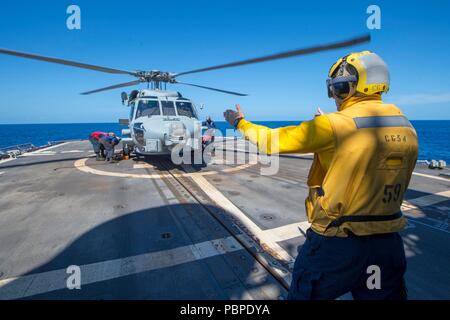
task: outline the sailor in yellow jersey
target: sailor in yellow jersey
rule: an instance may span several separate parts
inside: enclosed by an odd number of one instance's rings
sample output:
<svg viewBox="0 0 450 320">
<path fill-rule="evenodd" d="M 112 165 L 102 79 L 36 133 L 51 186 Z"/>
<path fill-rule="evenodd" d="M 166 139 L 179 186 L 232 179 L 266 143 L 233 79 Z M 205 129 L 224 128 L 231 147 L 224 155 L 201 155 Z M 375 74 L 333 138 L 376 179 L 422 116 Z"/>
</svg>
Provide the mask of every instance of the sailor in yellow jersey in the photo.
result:
<svg viewBox="0 0 450 320">
<path fill-rule="evenodd" d="M 328 96 L 335 100 L 338 112 L 318 115 L 311 121 L 303 122 L 299 125 L 272 129 L 251 123 L 245 119 L 239 105 L 234 110 L 226 110 L 223 116 L 264 153 L 315 153 L 308 179 L 309 194 L 305 201 L 308 220 L 311 224 L 305 242 L 300 249 L 295 263 L 289 295 L 289 299 L 334 299 L 348 292 L 352 293 L 354 299 L 407 299 L 405 281 L 406 262 L 402 239 L 398 233 L 407 223 L 400 210 L 417 158 L 418 144 L 416 133 L 410 122 L 395 105 L 382 103 L 381 94 L 389 91 L 389 73 L 386 63 L 375 53 L 365 51 L 350 54 L 338 60 L 330 69 L 327 81 Z"/>
</svg>

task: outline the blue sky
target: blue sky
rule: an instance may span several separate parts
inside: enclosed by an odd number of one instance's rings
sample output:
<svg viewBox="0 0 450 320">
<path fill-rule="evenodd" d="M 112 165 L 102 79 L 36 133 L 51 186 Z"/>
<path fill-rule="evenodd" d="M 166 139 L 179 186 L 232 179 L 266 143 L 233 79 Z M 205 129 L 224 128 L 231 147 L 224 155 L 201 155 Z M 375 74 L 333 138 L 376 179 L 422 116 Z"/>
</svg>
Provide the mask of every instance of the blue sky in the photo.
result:
<svg viewBox="0 0 450 320">
<path fill-rule="evenodd" d="M 328 69 L 335 60 L 349 51 L 372 50 L 384 58 L 391 70 L 391 90 L 385 97 L 385 101 L 397 103 L 411 119 L 450 119 L 450 43 L 448 39 L 450 32 L 450 2 L 446 1 L 261 1 L 210 0 L 158 1 L 22 1 L 4 1 L 0 2 L 0 47 L 57 57 L 128 70 L 145 69 L 157 69 L 178 72 L 318 44 L 336 41 L 369 32 L 366 27 L 367 7 L 372 3 L 381 7 L 381 30 L 371 30 L 372 42 L 368 44 L 319 54 L 186 76 L 179 80 L 248 93 L 249 97 L 236 97 L 189 87 L 177 86 L 172 87 L 198 103 L 206 104 L 202 116 L 210 115 L 219 120 L 224 109 L 240 103 L 249 120 L 301 120 L 311 118 L 317 106 L 328 112 L 335 109 L 333 101 L 327 98 L 325 84 Z M 1 55 L 0 60 L 0 123 L 101 122 L 115 122 L 129 113 L 120 103 L 120 89 L 83 97 L 79 92 L 133 80 L 129 77 L 102 73 Z M 67 30 L 66 25 L 66 9 L 71 3 L 81 7 L 81 30 Z"/>
</svg>

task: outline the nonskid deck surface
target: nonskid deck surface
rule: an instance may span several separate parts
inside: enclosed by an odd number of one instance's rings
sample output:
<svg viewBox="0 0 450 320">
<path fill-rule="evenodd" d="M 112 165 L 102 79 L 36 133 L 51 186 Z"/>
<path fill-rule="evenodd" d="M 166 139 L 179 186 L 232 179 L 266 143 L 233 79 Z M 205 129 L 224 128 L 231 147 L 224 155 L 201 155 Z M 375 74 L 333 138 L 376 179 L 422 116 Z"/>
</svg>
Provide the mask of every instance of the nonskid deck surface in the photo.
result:
<svg viewBox="0 0 450 320">
<path fill-rule="evenodd" d="M 279 170 L 275 175 L 261 175 L 271 165 L 261 165 L 253 152 L 245 152 L 246 142 L 230 140 L 226 146 L 219 142 L 217 155 L 207 166 L 173 165 L 169 158 L 161 157 L 108 163 L 95 161 L 88 141 L 70 142 L 29 154 L 0 164 L 0 299 L 27 298 L 88 299 L 284 299 L 297 249 L 304 241 L 304 234 L 308 226 L 303 203 L 307 193 L 306 178 L 313 157 L 306 155 L 288 155 L 280 157 Z M 403 234 L 408 261 L 407 284 L 410 298 L 427 299 L 450 299 L 449 243 L 450 181 L 434 171 L 418 167 L 412 179 L 403 208 L 410 224 Z M 81 289 L 67 289 L 68 269 L 72 265 L 79 266 L 81 271 Z M 234 163 L 238 155 L 246 158 L 239 163 Z M 230 150 L 227 154 L 221 154 L 220 149 Z"/>
</svg>

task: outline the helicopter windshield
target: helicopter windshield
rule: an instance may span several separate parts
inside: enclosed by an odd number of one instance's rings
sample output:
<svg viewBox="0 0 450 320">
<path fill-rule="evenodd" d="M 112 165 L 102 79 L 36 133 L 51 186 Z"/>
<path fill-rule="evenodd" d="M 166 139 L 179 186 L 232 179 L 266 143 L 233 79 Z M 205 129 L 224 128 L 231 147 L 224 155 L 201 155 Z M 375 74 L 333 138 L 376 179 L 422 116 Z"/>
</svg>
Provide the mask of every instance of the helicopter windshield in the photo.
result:
<svg viewBox="0 0 450 320">
<path fill-rule="evenodd" d="M 196 117 L 191 103 L 190 102 L 186 102 L 178 101 L 176 103 L 177 111 L 179 116 L 183 116 L 195 118 Z"/>
<path fill-rule="evenodd" d="M 160 115 L 160 110 L 159 106 L 158 101 L 154 100 L 140 100 L 138 106 L 136 114 L 136 118 L 147 116 Z"/>
<path fill-rule="evenodd" d="M 176 116 L 174 105 L 175 104 L 171 101 L 161 101 L 162 111 L 163 111 L 163 115 L 170 116 Z"/>
</svg>

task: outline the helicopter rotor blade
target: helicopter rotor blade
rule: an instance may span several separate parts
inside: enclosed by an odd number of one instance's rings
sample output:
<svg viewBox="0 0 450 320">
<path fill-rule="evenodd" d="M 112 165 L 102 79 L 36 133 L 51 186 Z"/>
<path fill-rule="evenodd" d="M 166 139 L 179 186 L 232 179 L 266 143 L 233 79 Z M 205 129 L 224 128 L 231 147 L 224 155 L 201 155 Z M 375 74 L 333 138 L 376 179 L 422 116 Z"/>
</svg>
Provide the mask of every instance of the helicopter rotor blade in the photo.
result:
<svg viewBox="0 0 450 320">
<path fill-rule="evenodd" d="M 106 87 L 94 90 L 81 93 L 83 95 L 88 95 L 94 93 L 110 90 L 124 87 L 136 85 L 140 84 L 143 81 L 139 80 L 134 80 L 134 81 L 123 83 Z"/>
<path fill-rule="evenodd" d="M 66 65 L 75 67 L 97 71 L 109 73 L 114 74 L 126 74 L 134 76 L 138 75 L 134 72 L 110 68 L 88 64 L 67 60 L 56 58 L 49 57 L 28 53 L 27 53 L 0 48 L 0 53 L 3 54 L 25 58 L 31 59 L 53 63 Z"/>
<path fill-rule="evenodd" d="M 189 83 L 179 82 L 177 81 L 173 83 L 176 84 L 180 84 L 197 87 L 209 90 L 211 90 L 228 94 L 240 96 L 246 96 L 249 94 L 246 94 L 230 91 L 220 89 L 209 87 L 198 85 Z"/>
<path fill-rule="evenodd" d="M 315 53 L 325 51 L 353 46 L 357 44 L 368 42 L 370 41 L 370 34 L 343 41 L 322 45 L 306 48 L 293 50 L 250 59 L 235 62 L 204 68 L 178 73 L 173 77 L 177 77 L 183 75 L 203 72 L 220 69 L 233 67 L 250 64 L 274 60 Z"/>
</svg>

